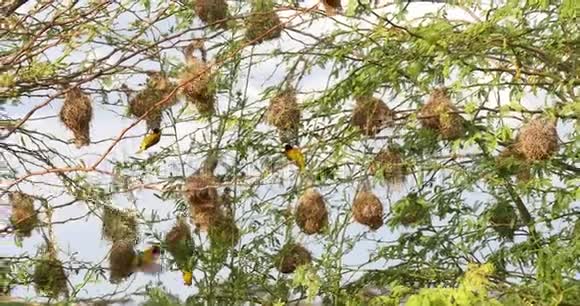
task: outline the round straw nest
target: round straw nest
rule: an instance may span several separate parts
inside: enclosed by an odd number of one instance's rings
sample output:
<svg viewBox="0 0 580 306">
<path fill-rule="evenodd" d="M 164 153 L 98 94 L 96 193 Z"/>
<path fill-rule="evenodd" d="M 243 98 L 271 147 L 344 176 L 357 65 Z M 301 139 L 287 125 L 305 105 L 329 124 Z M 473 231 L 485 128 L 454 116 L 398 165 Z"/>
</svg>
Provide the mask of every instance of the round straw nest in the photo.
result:
<svg viewBox="0 0 580 306">
<path fill-rule="evenodd" d="M 91 102 L 88 96 L 85 94 L 77 87 L 71 89 L 66 93 L 63 106 L 60 111 L 60 118 L 66 127 L 73 132 L 74 141 L 78 149 L 79 147 L 90 145 L 90 123 L 92 119 L 93 113 Z"/>
<path fill-rule="evenodd" d="M 310 252 L 300 244 L 290 243 L 282 248 L 276 256 L 274 261 L 277 268 L 280 272 L 285 273 L 293 273 L 297 267 L 311 263 L 312 259 Z"/>
<path fill-rule="evenodd" d="M 356 104 L 352 114 L 351 124 L 359 129 L 365 136 L 374 136 L 380 132 L 384 127 L 392 126 L 394 119 L 394 112 L 381 100 L 372 96 L 363 96 L 355 98 Z"/>
<path fill-rule="evenodd" d="M 366 225 L 372 230 L 376 230 L 383 225 L 383 206 L 381 202 L 378 197 L 371 192 L 365 189 L 358 191 L 353 202 L 352 210 L 353 216 L 356 221 L 361 224 Z"/>
<path fill-rule="evenodd" d="M 245 19 L 246 27 L 246 39 L 252 44 L 258 44 L 264 41 L 279 38 L 281 34 L 283 26 L 278 16 L 274 10 L 274 3 L 270 0 L 252 0 L 252 9 L 249 16 Z"/>
<path fill-rule="evenodd" d="M 517 223 L 518 217 L 516 212 L 512 205 L 506 202 L 502 201 L 495 204 L 488 212 L 489 222 L 491 226 L 501 238 L 513 239 L 514 233 L 517 227 Z"/>
<path fill-rule="evenodd" d="M 424 127 L 437 131 L 444 140 L 454 140 L 464 136 L 465 131 L 463 118 L 459 115 L 458 110 L 451 102 L 446 89 L 442 88 L 438 88 L 433 90 L 428 101 L 423 106 L 419 112 L 419 119 Z"/>
<path fill-rule="evenodd" d="M 121 240 L 129 240 L 135 243 L 139 242 L 138 229 L 138 223 L 135 214 L 131 211 L 124 211 L 108 206 L 103 206 L 102 227 L 102 236 L 109 241 L 113 242 Z"/>
<path fill-rule="evenodd" d="M 10 222 L 14 229 L 17 236 L 22 237 L 30 237 L 32 231 L 37 225 L 39 220 L 36 212 L 34 208 L 34 201 L 32 197 L 26 194 L 19 192 L 13 192 L 9 194 L 9 199 L 11 203 L 12 211 L 10 218 Z"/>
<path fill-rule="evenodd" d="M 529 163 L 519 149 L 519 145 L 516 143 L 508 146 L 500 153 L 496 159 L 496 166 L 498 170 L 506 173 L 509 175 L 516 175 L 517 180 L 523 182 L 529 181 L 531 178 L 531 168 Z"/>
<path fill-rule="evenodd" d="M 532 120 L 522 127 L 517 139 L 518 151 L 528 160 L 533 161 L 546 160 L 551 158 L 558 150 L 558 137 L 555 125 L 555 123 L 546 119 L 537 118 Z"/>
<path fill-rule="evenodd" d="M 394 204 L 392 209 L 394 216 L 390 222 L 392 224 L 396 225 L 400 224 L 404 226 L 410 226 L 429 223 L 430 219 L 429 208 L 427 204 L 423 200 L 418 198 L 416 194 L 411 194 Z"/>
<path fill-rule="evenodd" d="M 213 174 L 217 161 L 214 157 L 208 156 L 200 172 L 192 175 L 186 179 L 183 189 L 184 195 L 189 205 L 192 223 L 199 229 L 206 231 L 208 227 L 222 218 L 223 214 L 221 207 L 220 198 L 217 191 L 218 182 Z"/>
<path fill-rule="evenodd" d="M 342 10 L 341 0 L 322 0 L 327 16 L 333 16 L 335 15 Z"/>
<path fill-rule="evenodd" d="M 118 283 L 122 281 L 128 277 L 134 272 L 135 264 L 137 260 L 137 254 L 134 247 L 135 246 L 134 241 L 130 240 L 120 240 L 115 242 L 114 242 L 111 248 L 109 256 L 110 282 L 113 283 Z"/>
<path fill-rule="evenodd" d="M 277 128 L 280 137 L 281 143 L 297 143 L 301 117 L 301 112 L 297 101 L 295 88 L 289 87 L 276 94 L 270 101 L 266 119 L 267 123 Z"/>
<path fill-rule="evenodd" d="M 186 198 L 188 202 L 191 206 L 217 206 L 219 200 L 219 196 L 217 190 L 218 183 L 215 177 L 211 174 L 194 174 L 186 179 L 184 187 L 184 191 Z"/>
<path fill-rule="evenodd" d="M 234 219 L 228 216 L 224 216 L 216 221 L 216 222 L 209 226 L 208 233 L 212 246 L 216 246 L 228 248 L 233 247 L 237 244 L 240 238 L 240 231 L 236 224 Z"/>
<path fill-rule="evenodd" d="M 328 224 L 328 214 L 323 197 L 319 192 L 313 189 L 309 189 L 301 196 L 295 211 L 296 222 L 298 226 L 305 234 L 309 235 L 321 233 Z"/>
<path fill-rule="evenodd" d="M 178 265 L 184 265 L 189 259 L 193 253 L 193 247 L 192 242 L 191 229 L 184 218 L 178 218 L 176 223 L 166 235 L 165 240 L 165 245 L 168 252 L 173 256 L 175 260 Z"/>
<path fill-rule="evenodd" d="M 218 25 L 223 26 L 226 24 L 226 20 L 228 17 L 228 6 L 226 0 L 196 0 L 195 3 L 194 10 L 197 15 L 203 22 L 207 24 L 211 24 L 218 23 Z"/>
<path fill-rule="evenodd" d="M 35 285 L 36 290 L 50 297 L 57 297 L 62 294 L 66 295 L 68 293 L 67 282 L 67 277 L 61 261 L 57 258 L 53 251 L 46 251 L 42 258 L 36 263 L 32 277 L 32 280 Z"/>
<path fill-rule="evenodd" d="M 164 109 L 171 106 L 177 102 L 175 95 L 171 96 L 168 100 L 160 105 L 156 105 L 163 100 L 166 100 L 176 86 L 166 77 L 160 72 L 150 72 L 146 87 L 142 90 L 138 92 L 136 96 L 129 100 L 129 113 L 135 117 L 139 118 L 146 114 L 150 110 L 145 119 L 148 129 L 160 128 L 162 117 L 162 113 Z"/>
<path fill-rule="evenodd" d="M 209 65 L 193 56 L 193 51 L 196 47 L 195 44 L 192 44 L 186 48 L 186 66 L 180 77 L 181 83 L 186 83 L 181 89 L 181 93 L 184 95 L 186 100 L 194 105 L 198 112 L 203 116 L 207 117 L 213 115 L 215 112 L 216 94 L 216 86 L 215 77 Z"/>
<path fill-rule="evenodd" d="M 408 168 L 402 157 L 401 151 L 393 146 L 380 151 L 369 165 L 369 171 L 372 175 L 377 176 L 392 184 L 399 184 L 403 183 L 408 172 Z"/>
</svg>

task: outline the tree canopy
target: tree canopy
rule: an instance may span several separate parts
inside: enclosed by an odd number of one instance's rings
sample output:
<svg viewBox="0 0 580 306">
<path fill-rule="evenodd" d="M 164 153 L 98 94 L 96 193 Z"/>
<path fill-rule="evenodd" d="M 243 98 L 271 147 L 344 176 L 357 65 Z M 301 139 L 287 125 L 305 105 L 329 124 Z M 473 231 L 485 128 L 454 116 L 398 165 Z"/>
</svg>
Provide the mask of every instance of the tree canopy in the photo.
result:
<svg viewBox="0 0 580 306">
<path fill-rule="evenodd" d="M 381 1 L 359 0 L 337 1 L 226 0 L 120 1 L 30 1 L 8 0 L 0 4 L 0 87 L 2 179 L 0 211 L 0 303 L 12 296 L 30 302 L 55 304 L 238 305 L 580 305 L 580 239 L 579 32 L 577 1 Z"/>
</svg>

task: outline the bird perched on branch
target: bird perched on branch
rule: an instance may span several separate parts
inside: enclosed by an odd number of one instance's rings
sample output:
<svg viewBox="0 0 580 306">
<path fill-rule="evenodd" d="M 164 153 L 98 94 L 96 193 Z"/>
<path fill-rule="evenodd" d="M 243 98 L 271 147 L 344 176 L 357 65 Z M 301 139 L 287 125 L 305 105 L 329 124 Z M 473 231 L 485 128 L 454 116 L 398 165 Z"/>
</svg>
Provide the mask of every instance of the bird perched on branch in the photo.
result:
<svg viewBox="0 0 580 306">
<path fill-rule="evenodd" d="M 157 144 L 160 140 L 161 136 L 161 132 L 159 128 L 154 128 L 153 130 L 144 137 L 141 143 L 139 151 L 136 153 L 140 153 Z"/>
<path fill-rule="evenodd" d="M 302 152 L 299 147 L 290 145 L 291 144 L 286 144 L 285 147 L 285 154 L 287 158 L 291 161 L 298 167 L 301 172 L 305 169 L 305 158 Z"/>
</svg>

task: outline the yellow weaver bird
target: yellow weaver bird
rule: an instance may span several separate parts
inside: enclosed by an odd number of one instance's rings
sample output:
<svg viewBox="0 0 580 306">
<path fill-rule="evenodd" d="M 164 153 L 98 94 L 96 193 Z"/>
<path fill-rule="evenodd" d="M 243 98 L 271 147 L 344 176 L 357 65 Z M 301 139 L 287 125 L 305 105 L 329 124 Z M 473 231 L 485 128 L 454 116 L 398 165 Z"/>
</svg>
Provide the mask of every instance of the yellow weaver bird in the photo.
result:
<svg viewBox="0 0 580 306">
<path fill-rule="evenodd" d="M 285 154 L 287 158 L 291 161 L 298 167 L 301 172 L 305 169 L 305 158 L 299 147 L 290 145 L 291 144 L 286 144 L 285 147 Z"/>
<path fill-rule="evenodd" d="M 160 140 L 161 136 L 161 132 L 159 128 L 154 128 L 153 130 L 144 137 L 141 143 L 139 151 L 136 153 L 140 153 L 157 144 Z"/>
<path fill-rule="evenodd" d="M 184 271 L 186 270 L 182 271 L 182 276 L 184 283 L 184 285 L 189 286 L 191 286 L 192 282 L 192 278 L 193 276 L 191 271 Z"/>
<path fill-rule="evenodd" d="M 136 269 L 142 272 L 151 273 L 157 273 L 160 267 L 157 262 L 161 254 L 161 250 L 159 246 L 154 245 L 141 252 L 136 257 L 134 261 L 134 265 Z"/>
</svg>

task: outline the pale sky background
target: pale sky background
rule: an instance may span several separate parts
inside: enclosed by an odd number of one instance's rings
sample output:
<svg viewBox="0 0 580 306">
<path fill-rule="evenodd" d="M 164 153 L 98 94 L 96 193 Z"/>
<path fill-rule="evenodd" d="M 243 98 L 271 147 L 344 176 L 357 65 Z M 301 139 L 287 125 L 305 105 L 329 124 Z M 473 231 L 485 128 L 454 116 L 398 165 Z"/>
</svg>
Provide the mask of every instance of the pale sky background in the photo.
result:
<svg viewBox="0 0 580 306">
<path fill-rule="evenodd" d="M 106 256 L 111 244 L 101 239 L 101 223 L 95 216 L 54 226 L 61 258 L 68 261 L 73 253 L 76 260 L 108 264 Z M 176 271 L 162 273 L 154 276 L 138 273 L 119 286 L 112 285 L 105 281 L 90 283 L 79 293 L 79 297 L 93 297 L 127 290 L 131 291 L 149 284 L 161 285 L 183 300 L 196 291 L 194 287 L 187 288 L 182 285 L 181 274 Z M 124 108 L 105 106 L 100 103 L 100 97 L 94 96 L 93 106 L 94 114 L 91 129 L 91 140 L 96 141 L 117 136 L 121 130 L 131 124 L 135 119 L 118 116 L 124 112 Z M 284 70 L 272 74 L 272 70 L 279 59 L 258 62 L 252 69 L 250 85 L 247 94 L 249 103 L 261 99 L 261 91 L 266 87 L 278 84 L 284 78 Z M 173 143 L 173 137 L 164 137 L 157 146 L 143 154 L 135 155 L 145 128 L 145 123 L 141 123 L 127 134 L 135 137 L 124 140 L 115 147 L 107 160 L 126 160 L 131 157 L 144 158 L 153 154 Z M 70 139 L 71 135 L 59 120 L 57 116 L 63 101 L 58 100 L 35 113 L 33 119 L 53 115 L 51 119 L 31 120 L 25 124 L 26 129 L 47 131 L 59 139 Z M 35 254 L 37 247 L 44 242 L 36 231 L 32 237 L 24 240 L 22 249 L 14 245 L 12 236 L 0 237 L 1 256 L 14 256 L 22 254 Z M 109 146 L 110 140 L 78 150 L 74 145 L 65 145 L 53 142 L 55 148 L 60 152 L 76 159 L 83 159 L 88 165 Z M 173 203 L 160 201 L 151 191 L 135 191 L 138 207 L 149 213 L 154 211 L 161 216 L 170 216 L 174 208 Z M 316 68 L 302 80 L 299 86 L 300 91 L 322 90 L 327 85 L 329 69 Z M 369 252 L 376 246 L 374 242 L 365 240 L 356 245 L 356 249 L 343 256 L 344 265 L 356 265 L 367 261 Z M 256 53 L 266 52 L 275 48 L 286 50 L 297 50 L 300 46 L 283 32 L 282 38 L 266 42 L 255 48 Z M 384 204 L 386 214 L 390 204 L 394 203 L 412 187 L 408 183 L 398 191 L 388 190 L 378 185 L 373 188 Z M 311 250 L 315 258 L 320 258 L 323 243 L 330 243 L 319 237 L 305 237 L 295 228 L 295 236 Z M 410 21 L 440 8 L 443 4 L 423 3 L 411 3 L 408 9 Z M 16 106 L 6 106 L 6 113 L 12 118 L 19 118 L 44 100 L 29 99 Z M 87 213 L 87 207 L 82 202 L 55 212 L 54 221 L 81 216 Z M 323 34 L 337 29 L 337 25 L 330 19 L 320 18 L 308 27 L 308 33 Z M 376 232 L 367 234 L 373 238 L 387 241 L 397 238 L 400 233 L 393 233 L 384 226 Z M 201 126 L 193 121 L 178 124 L 178 138 L 189 135 Z M 545 98 L 528 95 L 521 101 L 527 108 L 539 108 L 546 103 Z M 32 188 L 24 184 L 19 186 L 23 191 L 38 195 L 54 194 L 54 190 L 45 186 Z M 37 294 L 32 287 L 15 287 L 12 296 L 33 297 Z M 455 19 L 474 20 L 466 12 L 456 9 L 448 9 L 448 16 Z M 278 178 L 297 175 L 294 168 L 290 166 L 267 180 L 273 182 Z M 468 202 L 485 201 L 487 196 L 481 193 L 466 193 Z M 131 203 L 124 196 L 116 196 L 113 204 L 118 207 L 130 207 Z M 199 157 L 189 156 L 187 160 L 189 175 L 197 168 Z M 349 227 L 348 235 L 357 235 L 367 229 L 353 222 Z M 165 232 L 173 225 L 172 221 L 155 225 L 156 232 Z M 0 222 L 7 222 L 9 214 L 5 206 L 0 206 Z M 343 191 L 326 198 L 331 206 L 334 198 L 344 201 Z M 81 283 L 84 275 L 68 275 L 72 284 Z M 285 187 L 278 190 L 269 187 L 259 188 L 263 192 L 274 193 L 287 191 Z M 111 178 L 91 175 L 91 180 L 103 183 Z M 39 181 L 55 181 L 53 175 L 33 178 Z M 261 123 L 259 131 L 275 131 L 270 127 Z M 55 204 L 65 203 L 71 198 L 64 196 L 58 199 Z M 18 142 L 20 136 L 16 133 L 6 142 Z M 307 0 L 301 6 L 309 7 L 318 1 Z M 570 127 L 560 127 L 560 136 L 565 135 Z M 351 190 L 344 190 L 350 203 L 353 194 Z M 112 170 L 110 164 L 103 162 L 101 169 Z M 239 86 L 244 86 L 245 74 L 240 75 Z M 337 208 L 331 210 L 331 220 L 337 217 Z M 134 88 L 142 79 L 127 82 Z M 340 16 L 336 19 L 349 23 L 348 18 Z M 242 244 L 252 238 L 247 235 L 242 238 Z M 377 262 L 374 267 L 394 263 Z M 106 50 L 97 50 L 97 57 L 101 56 Z M 383 143 L 375 142 L 372 147 L 379 148 Z M 227 97 L 221 96 L 219 101 L 224 104 Z M 144 248 L 148 241 L 142 241 L 139 247 Z M 313 97 L 309 96 L 300 96 L 300 101 Z M 344 109 L 350 109 L 353 103 L 347 103 Z M 173 108 L 177 110 L 185 104 L 181 103 Z M 289 16 L 290 12 L 283 12 L 281 17 Z M 176 50 L 175 56 L 181 59 L 180 52 Z M 196 139 L 201 140 L 201 134 L 198 130 Z M 187 138 L 182 145 L 190 145 Z M 497 101 L 488 101 L 494 107 Z M 248 53 L 251 48 L 246 48 L 243 52 Z M 113 96 L 110 100 L 116 100 L 119 96 Z M 276 207 L 265 207 L 266 211 Z M 55 49 L 54 56 L 60 55 Z M 239 212 L 249 209 L 242 207 Z M 386 10 L 378 10 L 379 15 Z M 303 145 L 309 141 L 302 139 Z M 165 117 L 164 125 L 169 123 Z M 342 4 L 346 9 L 346 0 Z M 520 124 L 514 121 L 514 127 Z M 368 15 L 367 20 L 374 20 Z M 279 206 L 285 203 L 274 203 Z"/>
</svg>

